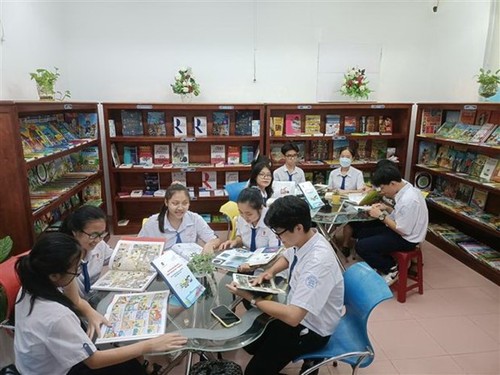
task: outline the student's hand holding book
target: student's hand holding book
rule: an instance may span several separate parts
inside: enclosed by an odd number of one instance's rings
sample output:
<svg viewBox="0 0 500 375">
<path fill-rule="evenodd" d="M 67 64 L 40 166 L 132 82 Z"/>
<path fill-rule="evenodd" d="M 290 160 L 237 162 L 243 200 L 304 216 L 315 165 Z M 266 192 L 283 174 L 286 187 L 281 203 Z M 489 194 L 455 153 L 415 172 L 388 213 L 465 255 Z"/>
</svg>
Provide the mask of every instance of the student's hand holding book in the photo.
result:
<svg viewBox="0 0 500 375">
<path fill-rule="evenodd" d="M 237 241 L 235 240 L 228 240 L 224 242 L 219 246 L 218 250 L 225 250 L 237 247 Z"/>
</svg>

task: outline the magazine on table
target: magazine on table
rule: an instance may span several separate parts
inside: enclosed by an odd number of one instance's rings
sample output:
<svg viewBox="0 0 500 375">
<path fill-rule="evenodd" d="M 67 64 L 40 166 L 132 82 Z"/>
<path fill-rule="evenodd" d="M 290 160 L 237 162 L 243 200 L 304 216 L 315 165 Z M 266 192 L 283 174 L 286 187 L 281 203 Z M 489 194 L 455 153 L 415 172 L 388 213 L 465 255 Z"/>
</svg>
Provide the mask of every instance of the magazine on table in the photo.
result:
<svg viewBox="0 0 500 375">
<path fill-rule="evenodd" d="M 273 247 L 261 247 L 252 252 L 247 249 L 241 248 L 235 248 L 226 250 L 220 253 L 212 260 L 212 264 L 216 267 L 222 269 L 235 273 L 242 264 L 247 264 L 251 267 L 256 267 L 266 265 L 276 258 L 283 248 L 279 246 L 275 246 Z"/>
<path fill-rule="evenodd" d="M 193 305 L 196 301 L 204 292 L 205 288 L 195 277 L 188 267 L 184 258 L 172 251 L 166 251 L 163 255 L 152 261 L 152 265 L 168 286 L 170 290 L 177 298 L 184 308 L 188 308 Z"/>
<path fill-rule="evenodd" d="M 151 262 L 162 254 L 165 243 L 165 240 L 160 238 L 152 238 L 124 237 L 119 240 L 114 249 L 109 264 L 109 270 L 94 283 L 91 288 L 97 290 L 139 292 L 143 293 L 156 276 L 156 272 L 151 266 Z"/>
<path fill-rule="evenodd" d="M 238 284 L 237 288 L 239 289 L 248 290 L 254 292 L 276 294 L 286 294 L 286 291 L 277 287 L 275 283 L 274 279 L 267 280 L 258 285 L 252 285 L 253 281 L 259 277 L 257 276 L 246 274 L 233 273 L 233 281 Z"/>
<path fill-rule="evenodd" d="M 111 324 L 110 328 L 104 324 L 101 328 L 101 335 L 96 341 L 97 344 L 135 340 L 140 340 L 155 337 L 165 333 L 167 313 L 167 304 L 169 291 L 161 291 L 159 292 L 152 292 L 125 294 L 119 294 L 115 295 L 106 312 L 105 316 Z"/>
<path fill-rule="evenodd" d="M 320 208 L 325 205 L 325 204 L 320 197 L 318 193 L 313 185 L 310 181 L 306 181 L 298 184 L 303 193 L 305 198 L 311 209 L 316 209 Z"/>
</svg>

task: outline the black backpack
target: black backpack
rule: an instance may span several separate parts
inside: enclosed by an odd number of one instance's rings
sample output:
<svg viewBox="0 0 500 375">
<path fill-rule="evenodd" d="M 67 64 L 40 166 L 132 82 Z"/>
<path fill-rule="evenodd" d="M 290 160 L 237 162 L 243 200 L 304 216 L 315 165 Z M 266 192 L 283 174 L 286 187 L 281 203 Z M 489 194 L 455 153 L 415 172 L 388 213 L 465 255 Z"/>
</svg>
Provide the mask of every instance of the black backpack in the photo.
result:
<svg viewBox="0 0 500 375">
<path fill-rule="evenodd" d="M 242 368 L 236 363 L 231 361 L 221 360 L 215 360 L 211 361 L 201 361 L 193 365 L 190 371 L 190 375 L 243 375 Z"/>
</svg>

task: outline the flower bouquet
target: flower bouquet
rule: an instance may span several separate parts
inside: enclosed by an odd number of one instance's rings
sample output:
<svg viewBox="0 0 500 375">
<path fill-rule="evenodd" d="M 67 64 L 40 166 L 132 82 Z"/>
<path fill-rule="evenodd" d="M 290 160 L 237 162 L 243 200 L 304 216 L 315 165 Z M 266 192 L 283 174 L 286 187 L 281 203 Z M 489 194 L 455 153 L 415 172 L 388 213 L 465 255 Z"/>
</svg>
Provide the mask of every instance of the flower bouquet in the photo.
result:
<svg viewBox="0 0 500 375">
<path fill-rule="evenodd" d="M 176 75 L 174 83 L 171 85 L 173 92 L 182 96 L 191 95 L 198 96 L 200 93 L 200 86 L 195 80 L 190 67 L 185 68 L 181 68 Z"/>
<path fill-rule="evenodd" d="M 372 91 L 367 85 L 370 82 L 366 80 L 365 69 L 356 68 L 352 67 L 344 76 L 344 81 L 341 87 L 340 91 L 342 95 L 348 96 L 355 99 L 368 99 L 369 95 Z"/>
</svg>

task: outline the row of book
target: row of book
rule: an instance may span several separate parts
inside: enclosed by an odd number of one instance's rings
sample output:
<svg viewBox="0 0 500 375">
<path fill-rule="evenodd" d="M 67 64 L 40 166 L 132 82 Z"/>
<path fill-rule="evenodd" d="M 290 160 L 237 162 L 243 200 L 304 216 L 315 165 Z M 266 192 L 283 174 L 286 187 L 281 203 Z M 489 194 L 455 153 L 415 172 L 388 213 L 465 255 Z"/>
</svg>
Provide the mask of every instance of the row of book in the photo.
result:
<svg viewBox="0 0 500 375">
<path fill-rule="evenodd" d="M 29 159 L 38 158 L 53 154 L 71 148 L 95 138 L 97 134 L 97 113 L 64 113 L 39 116 L 24 117 L 20 119 L 20 133 L 22 142 L 23 152 L 25 159 Z"/>
<path fill-rule="evenodd" d="M 459 247 L 475 258 L 482 262 L 487 264 L 493 268 L 500 270 L 500 252 L 495 250 L 488 246 L 461 232 L 451 225 L 443 223 L 430 223 L 428 227 L 429 231 L 453 245 Z"/>
<path fill-rule="evenodd" d="M 487 156 L 473 151 L 469 151 L 466 146 L 451 147 L 447 145 L 437 145 L 436 143 L 423 141 L 419 143 L 418 164 L 446 171 L 451 171 L 461 175 L 466 176 L 474 180 L 487 182 L 489 181 L 500 182 L 500 159 Z"/>
<path fill-rule="evenodd" d="M 448 179 L 444 176 L 437 176 L 435 181 L 433 193 L 437 195 L 459 200 L 472 207 L 482 210 L 485 208 L 488 195 L 487 190 L 476 188 L 467 183 L 463 183 L 452 179 Z"/>
<path fill-rule="evenodd" d="M 342 116 L 335 114 L 327 114 L 322 122 L 322 115 L 307 115 L 303 116 L 298 114 L 287 114 L 283 117 L 275 116 L 270 118 L 270 135 L 275 137 L 284 136 L 330 136 L 334 137 L 343 134 L 385 135 L 390 135 L 393 131 L 393 125 L 392 118 L 388 116 L 380 116 L 376 122 L 376 116 Z"/>
<path fill-rule="evenodd" d="M 231 128 L 231 117 L 229 112 L 212 112 L 212 123 L 209 123 L 206 116 L 194 116 L 189 123 L 190 126 L 188 130 L 188 118 L 185 116 L 173 116 L 171 122 L 167 123 L 165 112 L 157 111 L 148 111 L 146 114 L 146 128 L 144 128 L 142 111 L 121 110 L 121 134 L 117 133 L 117 126 L 114 119 L 108 120 L 109 131 L 111 138 L 118 135 L 125 136 L 141 136 L 145 135 L 152 136 L 170 136 L 181 137 L 189 135 L 196 136 L 207 136 L 211 127 L 211 135 L 229 136 Z M 254 113 L 250 111 L 237 111 L 235 120 L 234 135 L 241 136 L 260 136 L 260 119 L 254 119 Z"/>
<path fill-rule="evenodd" d="M 498 146 L 500 143 L 500 126 L 491 123 L 487 123 L 482 125 L 466 124 L 460 122 L 456 123 L 452 122 L 444 122 L 437 130 L 434 136 L 438 138 L 450 139 L 462 143 L 469 143 L 493 146 Z"/>
<path fill-rule="evenodd" d="M 111 153 L 114 166 L 124 168 L 136 165 L 148 167 L 159 167 L 172 165 L 175 166 L 190 166 L 189 143 L 174 142 L 171 144 L 156 144 L 151 147 L 150 145 L 132 146 L 125 145 L 122 149 L 123 151 L 121 158 L 115 143 L 111 145 Z M 254 157 L 254 148 L 250 145 L 219 145 L 215 144 L 210 146 L 210 163 L 201 164 L 198 166 L 204 166 L 245 165 L 249 165 L 252 161 Z"/>
</svg>

